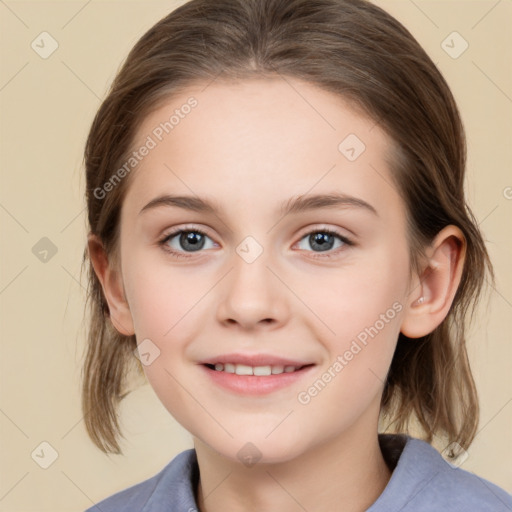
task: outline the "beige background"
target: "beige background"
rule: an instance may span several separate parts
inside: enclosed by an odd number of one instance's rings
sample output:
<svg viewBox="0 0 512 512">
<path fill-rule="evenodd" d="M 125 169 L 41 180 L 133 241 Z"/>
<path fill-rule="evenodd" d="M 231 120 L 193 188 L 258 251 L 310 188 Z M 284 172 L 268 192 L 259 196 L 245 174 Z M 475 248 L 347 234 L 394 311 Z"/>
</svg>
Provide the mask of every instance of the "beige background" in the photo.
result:
<svg viewBox="0 0 512 512">
<path fill-rule="evenodd" d="M 126 53 L 143 33 L 181 1 L 93 1 L 40 2 L 9 1 L 0 3 L 2 64 L 0 74 L 1 136 L 1 169 L 0 214 L 2 261 L 0 273 L 1 342 L 0 444 L 1 448 L 0 511 L 81 511 L 103 498 L 157 473 L 179 452 L 192 446 L 190 436 L 170 417 L 147 384 L 128 397 L 120 410 L 125 433 L 124 456 L 104 456 L 86 437 L 79 404 L 79 381 L 83 344 L 82 329 L 84 290 L 78 279 L 85 238 L 84 183 L 81 166 L 83 146 L 92 118 Z M 512 289 L 511 256 L 512 180 L 512 82 L 510 61 L 512 4 L 509 0 L 451 1 L 382 1 L 377 2 L 403 22 L 424 46 L 452 86 L 467 128 L 469 148 L 468 195 L 484 233 L 497 271 L 497 289 L 490 294 L 488 312 L 483 307 L 470 341 L 470 354 L 481 398 L 482 411 L 480 429 L 462 467 L 475 472 L 512 492 L 512 406 L 511 347 Z M 45 30 L 58 42 L 58 49 L 45 60 L 31 48 L 31 42 Z M 455 60 L 442 49 L 442 41 L 456 30 L 470 46 Z M 42 263 L 31 250 L 45 236 L 58 250 Z M 59 454 L 54 463 L 44 470 L 36 462 L 49 462 L 50 448 L 39 445 L 45 441 Z M 463 42 L 456 38 L 455 49 Z"/>
</svg>

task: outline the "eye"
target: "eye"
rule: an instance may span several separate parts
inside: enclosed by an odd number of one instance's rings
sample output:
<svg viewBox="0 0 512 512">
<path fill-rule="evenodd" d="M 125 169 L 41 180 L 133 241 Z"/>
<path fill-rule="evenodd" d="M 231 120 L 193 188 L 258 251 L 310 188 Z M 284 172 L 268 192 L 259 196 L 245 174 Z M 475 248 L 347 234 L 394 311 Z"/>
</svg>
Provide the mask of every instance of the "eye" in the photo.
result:
<svg viewBox="0 0 512 512">
<path fill-rule="evenodd" d="M 304 242 L 312 247 L 314 252 L 319 253 L 328 252 L 333 252 L 333 249 L 338 249 L 341 247 L 355 245 L 349 239 L 333 230 L 327 229 L 317 229 L 306 234 L 299 242 L 300 244 Z M 331 257 L 333 254 L 319 254 L 314 257 Z M 304 247 L 299 247 L 300 249 L 304 249 Z M 336 255 L 339 251 L 335 251 Z"/>
<path fill-rule="evenodd" d="M 183 229 L 177 230 L 166 235 L 163 239 L 159 241 L 159 245 L 166 251 L 177 257 L 189 257 L 185 253 L 197 252 L 203 249 L 209 249 L 207 241 L 214 243 L 208 235 L 202 230 L 194 228 L 195 229 Z"/>
<path fill-rule="evenodd" d="M 190 253 L 199 252 L 203 249 L 213 248 L 217 245 L 205 232 L 197 228 L 183 228 L 167 234 L 158 243 L 163 249 L 174 257 L 181 258 L 185 258 L 192 257 Z M 300 239 L 299 243 L 299 249 L 308 250 L 300 245 L 309 244 L 313 249 L 314 257 L 329 258 L 339 253 L 333 249 L 341 249 L 346 246 L 352 246 L 355 244 L 344 236 L 331 229 L 317 229 L 308 233 Z"/>
</svg>

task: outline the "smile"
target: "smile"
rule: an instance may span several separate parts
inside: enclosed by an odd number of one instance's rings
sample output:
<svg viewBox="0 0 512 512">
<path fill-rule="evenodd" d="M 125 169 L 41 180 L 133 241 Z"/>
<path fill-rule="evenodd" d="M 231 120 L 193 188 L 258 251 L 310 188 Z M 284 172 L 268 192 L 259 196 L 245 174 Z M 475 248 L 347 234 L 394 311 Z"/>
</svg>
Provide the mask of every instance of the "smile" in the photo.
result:
<svg viewBox="0 0 512 512">
<path fill-rule="evenodd" d="M 281 365 L 251 366 L 242 364 L 220 363 L 214 364 L 203 364 L 199 366 L 206 372 L 208 377 L 216 386 L 235 394 L 247 396 L 248 395 L 255 396 L 268 394 L 292 385 L 299 382 L 304 377 L 309 374 L 316 365 L 312 364 L 297 367 L 289 365 L 285 366 Z"/>
<path fill-rule="evenodd" d="M 275 375 L 285 373 L 291 373 L 304 367 L 304 366 L 297 367 L 288 365 L 289 366 L 278 365 L 256 366 L 251 366 L 242 364 L 224 363 L 226 364 L 218 363 L 216 364 L 207 364 L 208 367 L 217 371 L 240 375 L 251 375 L 262 376 Z"/>
</svg>

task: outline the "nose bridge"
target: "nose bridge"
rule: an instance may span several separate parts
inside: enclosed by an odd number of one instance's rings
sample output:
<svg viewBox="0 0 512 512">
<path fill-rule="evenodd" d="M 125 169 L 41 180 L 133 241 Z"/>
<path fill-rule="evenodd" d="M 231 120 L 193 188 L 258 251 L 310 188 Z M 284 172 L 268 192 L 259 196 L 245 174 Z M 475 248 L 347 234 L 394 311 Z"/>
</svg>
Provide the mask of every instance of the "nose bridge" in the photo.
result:
<svg viewBox="0 0 512 512">
<path fill-rule="evenodd" d="M 282 322 L 287 314 L 285 287 L 268 267 L 273 268 L 272 250 L 266 247 L 252 236 L 247 236 L 235 249 L 231 264 L 232 269 L 225 281 L 225 287 L 218 310 L 219 321 L 234 321 L 245 326 L 255 325 L 261 321 Z"/>
</svg>

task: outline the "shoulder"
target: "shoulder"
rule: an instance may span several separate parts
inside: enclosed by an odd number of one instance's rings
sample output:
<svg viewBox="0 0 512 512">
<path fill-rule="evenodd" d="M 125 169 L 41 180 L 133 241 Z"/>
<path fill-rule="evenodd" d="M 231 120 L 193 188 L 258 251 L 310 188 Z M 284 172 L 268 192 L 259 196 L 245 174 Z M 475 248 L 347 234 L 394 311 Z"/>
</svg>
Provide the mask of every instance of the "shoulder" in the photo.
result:
<svg viewBox="0 0 512 512">
<path fill-rule="evenodd" d="M 402 435 L 404 446 L 390 480 L 384 491 L 368 512 L 377 512 L 397 509 L 403 512 L 448 511 L 454 512 L 459 511 L 477 510 L 481 512 L 512 512 L 512 496 L 494 484 L 470 472 L 446 462 L 439 452 L 429 444 L 421 440 Z"/>
<path fill-rule="evenodd" d="M 89 508 L 84 512 L 137 512 L 159 510 L 170 510 L 173 504 L 178 503 L 182 506 L 188 505 L 191 498 L 193 499 L 193 488 L 191 481 L 196 475 L 197 462 L 195 450 L 190 449 L 180 453 L 156 475 L 144 481 L 118 492 Z"/>
</svg>

